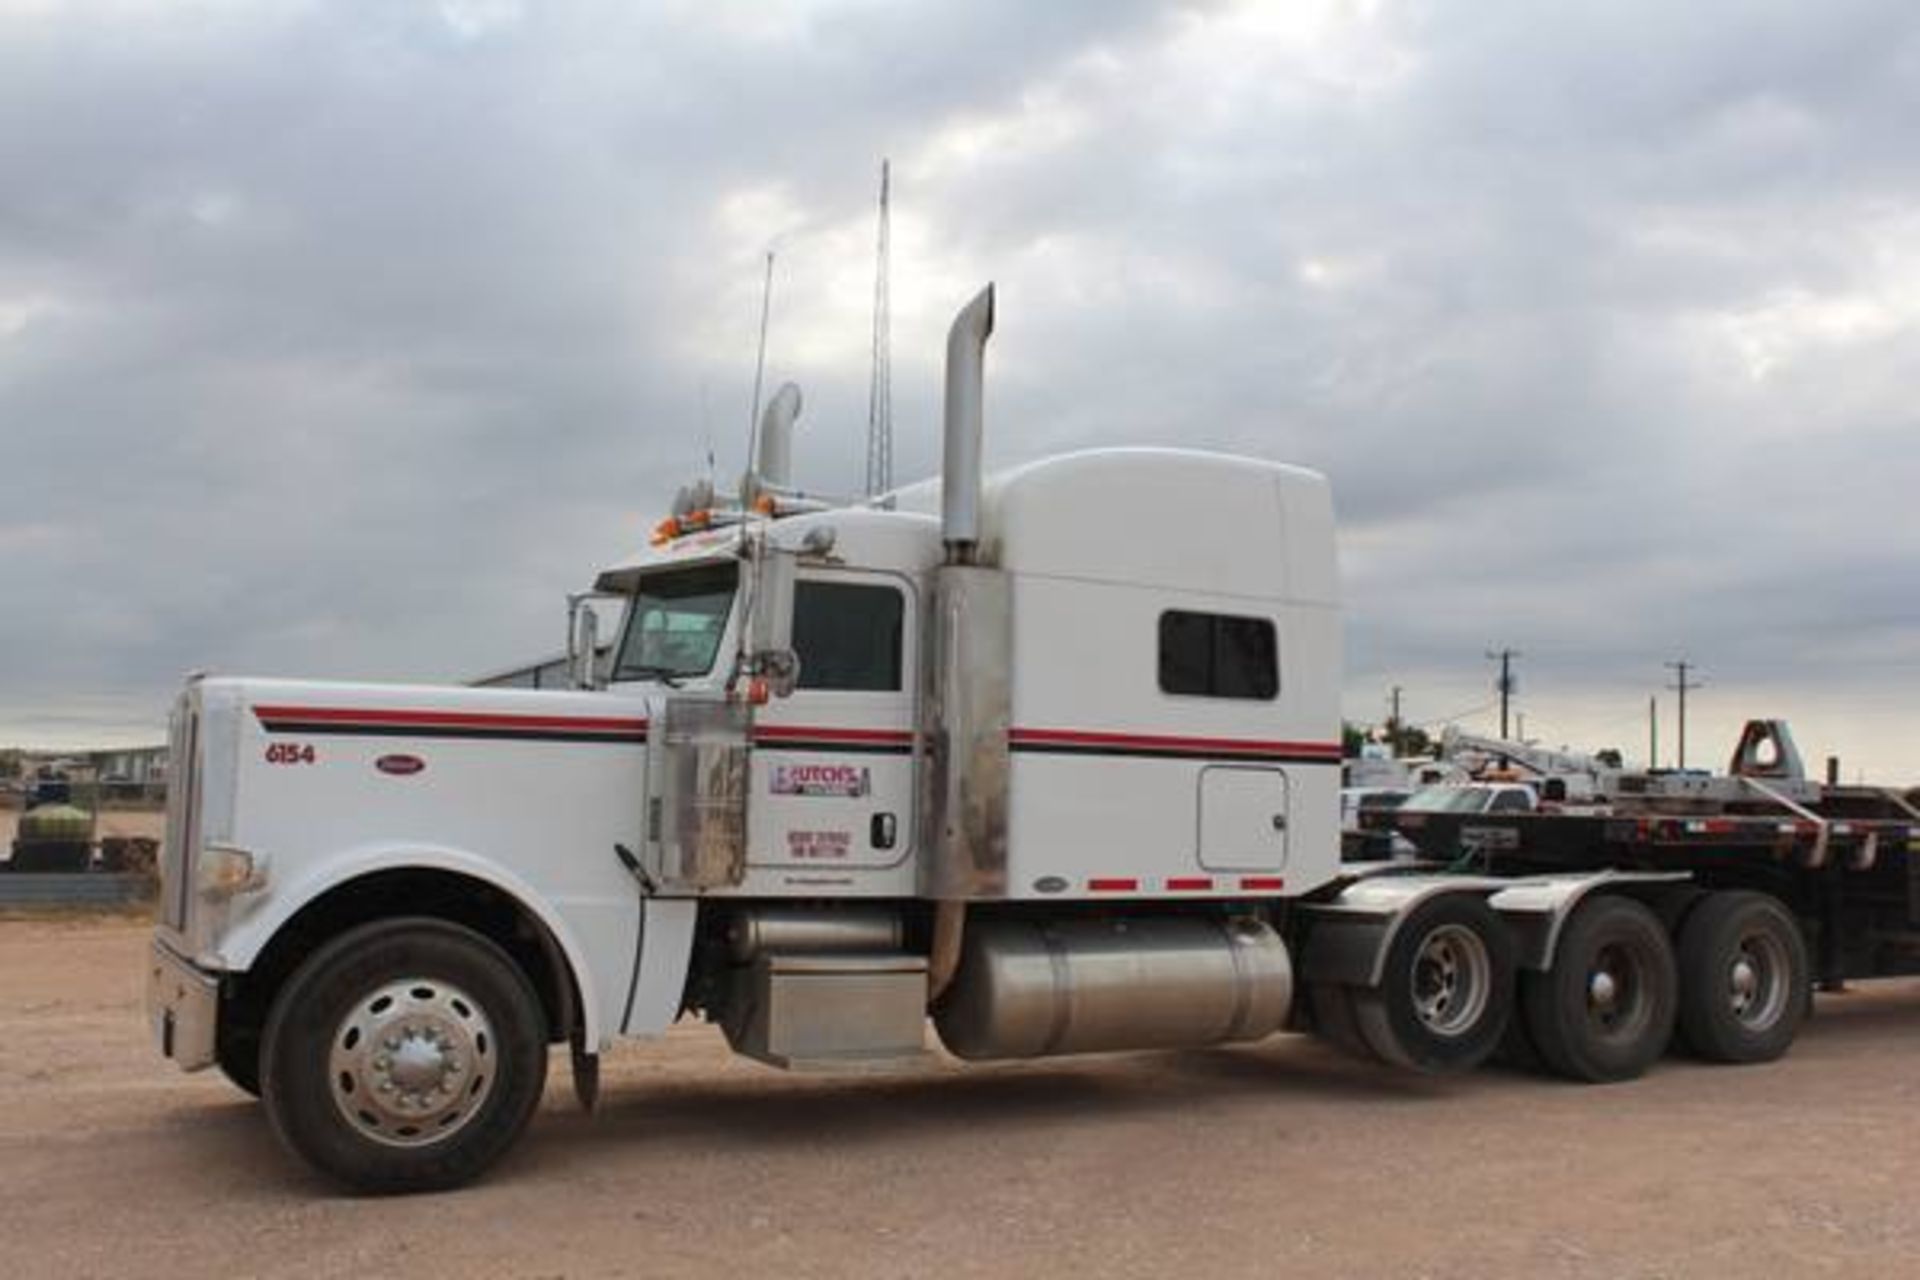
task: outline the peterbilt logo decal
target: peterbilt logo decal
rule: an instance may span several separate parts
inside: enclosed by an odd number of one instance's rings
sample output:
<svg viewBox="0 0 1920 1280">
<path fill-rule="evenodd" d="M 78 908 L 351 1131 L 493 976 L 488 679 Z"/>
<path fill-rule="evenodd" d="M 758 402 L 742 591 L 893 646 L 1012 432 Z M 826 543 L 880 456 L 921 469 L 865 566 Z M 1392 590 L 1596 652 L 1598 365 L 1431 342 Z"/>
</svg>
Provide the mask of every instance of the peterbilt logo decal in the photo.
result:
<svg viewBox="0 0 1920 1280">
<path fill-rule="evenodd" d="M 771 789 L 774 794 L 783 795 L 859 798 L 870 794 L 870 771 L 865 767 L 840 764 L 775 764 L 772 768 Z"/>
<path fill-rule="evenodd" d="M 387 754 L 377 759 L 375 765 L 381 772 L 396 776 L 411 776 L 425 769 L 425 762 L 417 756 L 406 754 Z"/>
</svg>

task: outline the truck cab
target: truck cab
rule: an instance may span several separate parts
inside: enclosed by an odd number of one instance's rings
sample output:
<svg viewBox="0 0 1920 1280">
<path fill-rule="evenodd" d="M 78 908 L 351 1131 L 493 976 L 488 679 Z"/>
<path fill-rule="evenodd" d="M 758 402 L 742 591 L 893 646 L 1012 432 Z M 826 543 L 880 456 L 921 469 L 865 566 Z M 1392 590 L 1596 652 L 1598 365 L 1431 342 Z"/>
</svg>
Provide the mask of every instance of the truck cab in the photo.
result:
<svg viewBox="0 0 1920 1280">
<path fill-rule="evenodd" d="M 622 613 L 606 664 L 576 662 L 581 688 L 560 691 L 205 678 L 189 684 L 174 714 L 175 785 L 148 1002 L 162 1051 L 186 1068 L 214 1065 L 265 1101 L 289 1147 L 342 1182 L 380 1191 L 453 1185 L 490 1164 L 526 1123 L 551 1043 L 568 1045 L 582 1099 L 596 1095 L 598 1056 L 619 1038 L 655 1036 L 685 1014 L 719 1023 L 736 1051 L 778 1067 L 873 1066 L 916 1059 L 930 1019 L 947 1049 L 971 1060 L 1208 1044 L 1270 1035 L 1294 1015 L 1291 907 L 1339 878 L 1339 624 L 1330 490 L 1320 475 L 1272 462 L 1175 449 L 1106 449 L 1050 457 L 986 477 L 979 466 L 981 359 L 993 315 L 990 289 L 961 313 L 950 336 L 943 477 L 863 502 L 834 506 L 798 492 L 788 472 L 798 389 L 776 394 L 736 501 L 699 484 L 682 491 L 646 546 L 595 580 Z M 589 627 L 575 651 L 601 651 Z"/>
</svg>

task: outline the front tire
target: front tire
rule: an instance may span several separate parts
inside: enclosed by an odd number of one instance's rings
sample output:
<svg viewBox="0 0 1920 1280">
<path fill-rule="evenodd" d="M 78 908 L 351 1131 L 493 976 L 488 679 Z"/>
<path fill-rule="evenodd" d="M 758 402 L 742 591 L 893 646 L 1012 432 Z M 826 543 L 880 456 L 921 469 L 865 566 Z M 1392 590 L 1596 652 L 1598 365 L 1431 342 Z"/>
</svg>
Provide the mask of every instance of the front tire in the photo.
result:
<svg viewBox="0 0 1920 1280">
<path fill-rule="evenodd" d="M 257 1024 L 238 1028 L 230 1026 L 231 1018 L 223 1016 L 216 1034 L 216 1065 L 231 1084 L 256 1100 L 263 1094 L 260 1073 L 261 1037 Z"/>
<path fill-rule="evenodd" d="M 280 1141 L 310 1165 L 353 1190 L 379 1194 L 455 1188 L 480 1175 L 507 1151 L 527 1124 L 543 1092 L 547 1062 L 545 1023 L 540 1003 L 524 973 L 497 945 L 467 928 L 430 918 L 401 918 L 364 925 L 333 940 L 301 966 L 278 994 L 266 1026 L 262 1056 L 263 1100 Z"/>
</svg>

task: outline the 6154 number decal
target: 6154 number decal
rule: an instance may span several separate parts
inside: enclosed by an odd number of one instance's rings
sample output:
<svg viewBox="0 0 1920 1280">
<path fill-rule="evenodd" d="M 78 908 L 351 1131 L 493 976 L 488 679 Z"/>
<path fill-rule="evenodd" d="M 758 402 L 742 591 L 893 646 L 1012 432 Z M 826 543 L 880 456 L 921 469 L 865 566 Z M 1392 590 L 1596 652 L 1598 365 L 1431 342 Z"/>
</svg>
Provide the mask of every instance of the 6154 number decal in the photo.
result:
<svg viewBox="0 0 1920 1280">
<path fill-rule="evenodd" d="M 267 745 L 265 752 L 266 763 L 281 765 L 312 764 L 316 763 L 316 751 L 311 743 L 274 742 Z"/>
</svg>

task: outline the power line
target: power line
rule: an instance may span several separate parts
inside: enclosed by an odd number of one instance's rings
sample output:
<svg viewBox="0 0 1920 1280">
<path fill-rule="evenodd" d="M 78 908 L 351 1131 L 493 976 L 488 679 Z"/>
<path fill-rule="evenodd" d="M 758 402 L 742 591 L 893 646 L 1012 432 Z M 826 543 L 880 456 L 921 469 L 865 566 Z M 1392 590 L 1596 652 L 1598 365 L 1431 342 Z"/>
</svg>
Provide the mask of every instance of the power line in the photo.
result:
<svg viewBox="0 0 1920 1280">
<path fill-rule="evenodd" d="M 1417 722 L 1417 726 L 1423 729 L 1453 724 L 1467 717 L 1492 709 L 1498 702 L 1489 700 L 1443 716 L 1435 717 L 1423 722 Z"/>
</svg>

